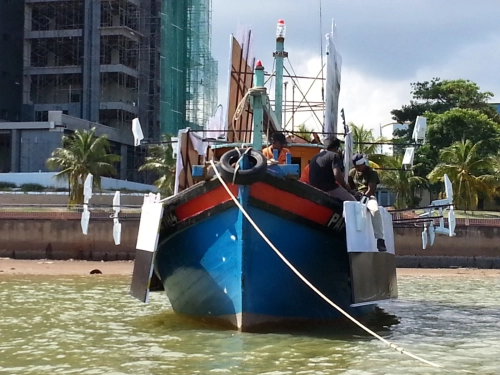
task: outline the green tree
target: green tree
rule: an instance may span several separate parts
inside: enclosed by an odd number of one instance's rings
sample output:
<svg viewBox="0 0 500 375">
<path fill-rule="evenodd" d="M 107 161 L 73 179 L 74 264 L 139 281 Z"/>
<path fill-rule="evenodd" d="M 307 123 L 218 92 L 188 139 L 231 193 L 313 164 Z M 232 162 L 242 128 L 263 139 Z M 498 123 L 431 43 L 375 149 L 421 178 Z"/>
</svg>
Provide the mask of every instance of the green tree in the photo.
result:
<svg viewBox="0 0 500 375">
<path fill-rule="evenodd" d="M 500 117 L 494 107 L 487 103 L 493 98 L 493 93 L 489 92 L 481 92 L 479 86 L 475 83 L 468 80 L 459 79 L 457 80 L 445 80 L 441 81 L 440 78 L 434 78 L 430 81 L 411 83 L 413 99 L 411 100 L 409 105 L 405 105 L 400 109 L 395 109 L 391 112 L 393 119 L 399 123 L 409 123 L 408 129 L 404 130 L 396 130 L 395 135 L 404 139 L 409 143 L 414 128 L 416 117 L 431 113 L 440 114 L 444 113 L 454 108 L 468 109 L 475 110 L 491 119 L 491 120 L 500 124 Z"/>
<path fill-rule="evenodd" d="M 479 151 L 482 145 L 482 141 L 474 143 L 469 140 L 459 141 L 440 151 L 440 162 L 432 171 L 428 176 L 429 180 L 435 182 L 442 182 L 446 173 L 452 182 L 454 193 L 454 203 L 460 208 L 467 210 L 477 208 L 478 196 L 489 197 L 493 194 L 495 188 L 498 184 L 498 176 L 487 173 L 498 169 L 494 157 L 481 157 Z"/>
<path fill-rule="evenodd" d="M 464 79 L 442 81 L 438 78 L 434 78 L 430 81 L 411 83 L 413 98 L 409 104 L 391 112 L 395 121 L 409 124 L 408 129 L 395 131 L 395 142 L 402 145 L 393 147 L 396 153 L 400 153 L 408 143 L 413 143 L 411 136 L 417 116 L 425 116 L 427 120 L 426 144 L 417 149 L 415 155 L 415 174 L 423 177 L 428 175 L 439 162 L 439 150 L 448 147 L 454 143 L 463 139 L 470 139 L 474 143 L 485 140 L 480 151 L 480 157 L 495 154 L 500 147 L 500 118 L 495 108 L 488 103 L 494 95 L 490 92 L 481 92 L 476 83 Z M 440 184 L 431 183 L 427 186 L 434 192 L 440 189 Z"/>
<path fill-rule="evenodd" d="M 311 141 L 312 137 L 312 132 L 305 124 L 301 124 L 297 127 L 295 128 L 298 129 L 294 131 L 294 134 L 306 140 L 307 141 Z"/>
<path fill-rule="evenodd" d="M 354 150 L 352 150 L 356 153 L 361 153 L 367 155 L 371 163 L 375 164 L 371 165 L 377 168 L 385 164 L 386 155 L 381 155 L 381 145 L 385 138 L 381 137 L 375 138 L 373 135 L 372 130 L 365 128 L 364 125 L 358 126 L 353 123 L 350 123 L 349 126 L 353 136 Z"/>
<path fill-rule="evenodd" d="M 397 155 L 390 157 L 386 157 L 384 161 L 384 168 L 379 172 L 380 176 L 381 184 L 394 193 L 396 197 L 395 203 L 395 207 L 398 208 L 415 207 L 419 202 L 416 192 L 417 188 L 426 184 L 426 179 L 423 178 L 414 174 L 413 170 L 408 170 L 402 169 L 403 155 Z"/>
<path fill-rule="evenodd" d="M 162 136 L 162 141 L 160 144 L 148 145 L 148 156 L 146 157 L 145 164 L 140 167 L 138 171 L 145 171 L 147 170 L 155 172 L 159 177 L 154 183 L 163 197 L 172 195 L 174 191 L 176 160 L 173 156 L 172 146 L 170 142 L 170 136 Z"/>
<path fill-rule="evenodd" d="M 373 135 L 372 130 L 365 128 L 364 125 L 358 126 L 353 123 L 350 123 L 349 126 L 353 136 L 354 150 L 355 152 L 369 155 L 376 154 L 380 149 L 380 145 L 377 143 L 381 142 L 381 138 L 375 139 Z"/>
<path fill-rule="evenodd" d="M 89 173 L 93 175 L 93 186 L 101 190 L 101 176 L 116 176 L 115 163 L 121 160 L 120 156 L 109 153 L 110 147 L 106 135 L 97 137 L 95 133 L 95 127 L 90 130 L 76 130 L 73 134 L 63 136 L 62 141 L 62 147 L 53 151 L 51 156 L 47 159 L 46 163 L 49 169 L 54 170 L 60 170 L 55 177 L 59 179 L 67 179 L 70 189 L 69 204 L 79 204 L 83 203 L 83 185 Z"/>
<path fill-rule="evenodd" d="M 427 116 L 429 125 L 426 137 L 427 141 L 435 152 L 435 157 L 437 157 L 437 150 L 440 150 L 464 139 L 470 140 L 472 144 L 482 141 L 481 147 L 478 151 L 480 155 L 484 156 L 496 154 L 500 147 L 500 125 L 478 110 L 458 108 L 453 108 L 441 114 L 428 113 Z"/>
</svg>

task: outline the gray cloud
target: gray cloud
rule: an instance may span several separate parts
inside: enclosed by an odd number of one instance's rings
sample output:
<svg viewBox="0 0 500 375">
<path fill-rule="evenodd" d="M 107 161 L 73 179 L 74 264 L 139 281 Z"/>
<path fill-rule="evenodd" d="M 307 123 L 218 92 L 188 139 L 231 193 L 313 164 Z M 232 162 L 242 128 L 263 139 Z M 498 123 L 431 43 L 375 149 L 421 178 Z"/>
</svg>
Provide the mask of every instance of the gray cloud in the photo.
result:
<svg viewBox="0 0 500 375">
<path fill-rule="evenodd" d="M 320 55 L 320 37 L 328 32 L 331 19 L 335 17 L 338 28 L 338 43 L 346 64 L 369 73 L 391 77 L 402 77 L 410 74 L 423 64 L 436 64 L 445 60 L 464 45 L 477 43 L 493 34 L 500 34 L 500 2 L 494 0 L 474 2 L 464 0 L 460 1 L 419 0 L 409 1 L 370 0 L 358 1 L 323 1 L 323 32 L 319 31 L 319 1 L 277 0 L 256 0 L 252 2 L 219 0 L 213 0 L 213 46 L 215 54 L 223 66 L 227 59 L 227 36 L 232 32 L 236 32 L 238 23 L 252 26 L 258 53 L 262 54 L 262 59 L 270 59 L 274 45 L 274 35 L 277 19 L 284 18 L 288 27 L 287 50 L 300 49 Z"/>
<path fill-rule="evenodd" d="M 290 59 L 294 66 L 306 63 L 295 59 L 319 57 L 321 41 L 330 28 L 331 19 L 335 18 L 337 26 L 338 48 L 342 56 L 344 66 L 368 78 L 393 82 L 407 82 L 406 87 L 410 90 L 409 83 L 417 80 L 427 80 L 437 76 L 444 78 L 461 78 L 474 80 L 485 90 L 500 92 L 500 81 L 493 78 L 500 63 L 500 53 L 496 44 L 500 35 L 500 1 L 486 0 L 474 2 L 467 0 L 450 1 L 438 0 L 357 0 L 322 1 L 323 29 L 319 29 L 319 1 L 279 0 L 255 0 L 251 2 L 220 0 L 213 0 L 213 30 L 212 47 L 214 55 L 219 62 L 219 76 L 222 81 L 220 88 L 225 87 L 228 56 L 228 37 L 230 33 L 236 33 L 238 24 L 249 25 L 253 30 L 256 56 L 263 61 L 266 68 L 271 69 L 276 23 L 279 18 L 285 19 L 287 26 L 286 50 L 290 52 Z"/>
</svg>

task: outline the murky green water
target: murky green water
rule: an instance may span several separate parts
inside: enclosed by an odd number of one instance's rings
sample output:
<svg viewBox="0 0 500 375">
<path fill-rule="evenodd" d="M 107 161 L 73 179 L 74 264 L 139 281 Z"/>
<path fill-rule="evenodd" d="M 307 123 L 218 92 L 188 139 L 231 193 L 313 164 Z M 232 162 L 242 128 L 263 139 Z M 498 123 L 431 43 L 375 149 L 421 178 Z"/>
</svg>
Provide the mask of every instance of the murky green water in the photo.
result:
<svg viewBox="0 0 500 375">
<path fill-rule="evenodd" d="M 0 281 L 0 374 L 152 374 L 266 374 L 270 375 L 299 374 L 430 374 L 441 372 L 391 350 L 357 329 L 346 328 L 340 334 L 327 329 L 291 334 L 246 334 L 210 329 L 174 316 L 163 293 L 153 293 L 150 305 L 143 305 L 128 296 L 129 277 L 96 276 L 92 277 L 2 276 Z M 414 277 L 399 277 L 400 300 L 382 304 L 383 311 L 372 317 L 369 326 L 387 339 L 424 358 L 442 365 L 451 373 L 462 373 L 464 369 L 476 374 L 500 374 L 500 278 Z"/>
</svg>

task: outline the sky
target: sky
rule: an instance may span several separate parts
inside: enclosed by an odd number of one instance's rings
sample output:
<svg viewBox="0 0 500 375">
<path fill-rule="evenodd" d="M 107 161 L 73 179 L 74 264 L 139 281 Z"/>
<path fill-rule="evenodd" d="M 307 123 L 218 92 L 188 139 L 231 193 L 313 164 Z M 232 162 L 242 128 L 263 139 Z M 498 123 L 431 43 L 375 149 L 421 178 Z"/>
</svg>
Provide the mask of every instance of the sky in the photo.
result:
<svg viewBox="0 0 500 375">
<path fill-rule="evenodd" d="M 375 0 L 255 0 L 251 1 L 231 0 L 213 0 L 212 27 L 212 52 L 219 65 L 219 102 L 226 104 L 229 57 L 229 34 L 236 34 L 239 26 L 249 26 L 253 33 L 254 53 L 268 71 L 272 71 L 277 20 L 284 19 L 287 28 L 285 49 L 289 54 L 289 60 L 297 75 L 316 76 L 321 69 L 321 42 L 325 50 L 325 35 L 330 31 L 333 18 L 336 25 L 337 50 L 342 55 L 342 72 L 339 108 L 345 108 L 346 121 L 376 129 L 392 121 L 390 111 L 409 103 L 411 96 L 411 83 L 431 80 L 434 76 L 443 79 L 468 79 L 477 83 L 482 91 L 491 91 L 496 97 L 492 100 L 500 103 L 500 1 L 496 0 Z M 319 82 L 310 92 L 309 99 L 314 101 L 322 96 Z M 300 119 L 311 128 L 318 128 L 317 121 L 312 117 Z M 300 87 L 304 92 L 309 86 L 307 81 L 300 81 Z M 286 93 L 291 98 L 291 83 Z M 296 90 L 296 100 L 300 97 Z"/>
</svg>

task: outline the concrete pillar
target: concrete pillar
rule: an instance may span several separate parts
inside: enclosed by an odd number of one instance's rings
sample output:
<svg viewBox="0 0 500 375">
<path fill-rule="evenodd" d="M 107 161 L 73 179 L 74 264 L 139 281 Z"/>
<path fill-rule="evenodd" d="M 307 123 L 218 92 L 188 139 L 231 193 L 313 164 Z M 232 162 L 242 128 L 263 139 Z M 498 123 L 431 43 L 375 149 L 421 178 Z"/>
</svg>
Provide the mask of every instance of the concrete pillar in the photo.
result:
<svg viewBox="0 0 500 375">
<path fill-rule="evenodd" d="M 99 122 L 100 96 L 100 30 L 101 4 L 101 0 L 84 0 L 84 23 L 83 27 L 84 49 L 84 58 L 82 64 L 83 77 L 82 102 L 82 118 L 89 121 L 95 122 Z"/>
<path fill-rule="evenodd" d="M 127 168 L 128 170 L 127 159 L 128 147 L 126 144 L 122 144 L 121 147 L 120 153 L 121 155 L 121 159 L 119 175 L 121 180 L 127 180 Z"/>
<path fill-rule="evenodd" d="M 16 129 L 12 129 L 14 130 L 11 130 L 11 172 L 20 172 L 20 131 Z"/>
</svg>

